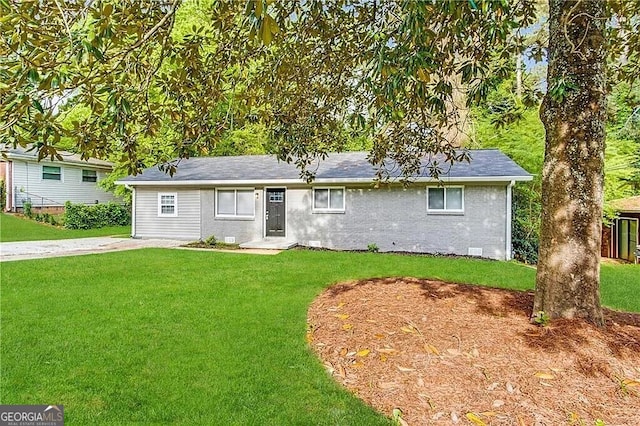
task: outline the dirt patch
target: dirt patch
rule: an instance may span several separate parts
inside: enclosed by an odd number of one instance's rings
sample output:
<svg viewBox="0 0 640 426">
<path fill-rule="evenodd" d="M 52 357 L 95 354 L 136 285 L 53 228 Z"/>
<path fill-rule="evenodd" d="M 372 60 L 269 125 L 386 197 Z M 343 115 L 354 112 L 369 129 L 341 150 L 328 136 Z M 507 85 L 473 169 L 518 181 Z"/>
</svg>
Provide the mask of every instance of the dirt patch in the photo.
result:
<svg viewBox="0 0 640 426">
<path fill-rule="evenodd" d="M 547 327 L 532 326 L 528 319 L 534 296 L 530 293 L 407 278 L 389 278 L 345 283 L 331 287 L 312 303 L 308 315 L 310 344 L 331 374 L 348 389 L 389 417 L 397 407 L 402 411 L 402 419 L 411 425 L 440 424 L 537 425 L 594 425 L 599 419 L 607 425 L 640 425 L 640 315 L 606 311 L 607 328 L 599 329 L 581 321 L 558 321 Z"/>
</svg>

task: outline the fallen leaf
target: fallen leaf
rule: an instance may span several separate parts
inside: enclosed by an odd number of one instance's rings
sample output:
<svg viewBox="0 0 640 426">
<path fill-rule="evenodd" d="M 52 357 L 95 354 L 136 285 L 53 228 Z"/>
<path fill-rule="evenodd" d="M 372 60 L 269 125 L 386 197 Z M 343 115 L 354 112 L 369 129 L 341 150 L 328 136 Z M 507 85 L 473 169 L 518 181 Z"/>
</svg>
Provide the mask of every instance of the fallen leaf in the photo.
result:
<svg viewBox="0 0 640 426">
<path fill-rule="evenodd" d="M 427 352 L 429 352 L 436 355 L 440 355 L 440 353 L 438 349 L 434 346 L 430 344 L 425 344 L 424 346 Z"/>
<path fill-rule="evenodd" d="M 336 317 L 342 320 L 346 320 L 351 315 L 345 314 L 335 314 L 335 318 Z"/>
<path fill-rule="evenodd" d="M 547 387 L 553 387 L 553 385 L 552 384 L 541 381 L 540 384 Z"/>
<path fill-rule="evenodd" d="M 416 370 L 412 368 L 410 368 L 400 366 L 398 366 L 398 370 L 402 372 L 411 372 Z"/>
<path fill-rule="evenodd" d="M 489 391 L 492 391 L 496 389 L 499 385 L 499 383 L 497 382 L 493 382 L 493 383 L 489 385 L 486 389 Z"/>
<path fill-rule="evenodd" d="M 340 302 L 337 306 L 337 308 L 340 308 L 344 306 L 345 304 L 345 302 Z"/>
<path fill-rule="evenodd" d="M 343 378 L 346 378 L 346 372 L 345 368 L 341 365 L 339 365 L 336 370 L 339 376 Z"/>
<path fill-rule="evenodd" d="M 456 349 L 450 348 L 446 350 L 447 353 L 453 356 L 458 356 L 460 355 L 460 351 Z"/>
<path fill-rule="evenodd" d="M 307 343 L 311 343 L 313 340 L 313 334 L 311 333 L 306 333 L 306 334 L 305 338 Z"/>
<path fill-rule="evenodd" d="M 459 418 L 457 414 L 455 412 L 451 412 L 451 416 L 450 416 L 453 423 L 456 424 L 459 422 Z"/>
<path fill-rule="evenodd" d="M 486 423 L 479 417 L 475 414 L 471 412 L 470 412 L 466 414 L 465 417 L 474 424 L 478 426 L 486 426 Z"/>
<path fill-rule="evenodd" d="M 504 405 L 506 403 L 502 400 L 498 399 L 496 400 L 494 400 L 491 407 L 498 408 Z"/>
<path fill-rule="evenodd" d="M 327 362 L 324 365 L 325 368 L 329 374 L 333 374 L 335 371 L 335 369 L 331 363 Z"/>
<path fill-rule="evenodd" d="M 480 415 L 487 417 L 494 417 L 498 415 L 498 413 L 493 411 L 487 411 L 485 412 L 481 412 Z"/>
<path fill-rule="evenodd" d="M 395 382 L 380 382 L 379 384 L 378 382 L 378 387 L 382 389 L 390 389 L 399 387 L 399 384 Z"/>
<path fill-rule="evenodd" d="M 348 351 L 346 348 L 342 348 L 341 352 L 340 350 L 340 355 L 341 357 L 345 357 L 347 355 Z"/>
<path fill-rule="evenodd" d="M 380 361 L 382 362 L 386 362 L 388 359 L 389 358 L 385 355 L 380 355 Z"/>
<path fill-rule="evenodd" d="M 351 365 L 354 366 L 352 367 L 359 368 L 364 367 L 364 363 L 360 362 L 361 361 L 357 361 Z"/>
<path fill-rule="evenodd" d="M 362 357 L 366 357 L 370 352 L 370 350 L 368 349 L 364 349 L 359 351 L 356 353 L 356 356 Z"/>
<path fill-rule="evenodd" d="M 623 379 L 622 382 L 622 384 L 628 387 L 631 387 L 640 386 L 640 381 L 635 380 L 631 379 Z"/>
<path fill-rule="evenodd" d="M 414 333 L 417 331 L 412 327 L 403 326 L 402 328 L 401 326 L 401 330 L 406 333 Z"/>
<path fill-rule="evenodd" d="M 346 331 L 351 330 L 353 327 L 353 325 L 351 324 L 343 324 L 342 329 Z"/>
<path fill-rule="evenodd" d="M 349 357 L 353 357 L 355 356 L 357 352 L 356 351 L 353 351 L 349 352 L 344 356 Z"/>
<path fill-rule="evenodd" d="M 515 391 L 515 389 L 513 385 L 509 382 L 506 385 L 506 389 L 508 393 L 514 393 Z"/>
<path fill-rule="evenodd" d="M 397 352 L 397 350 L 393 348 L 382 348 L 381 349 L 377 349 L 375 350 L 379 353 L 386 354 L 392 354 Z"/>
<path fill-rule="evenodd" d="M 372 319 L 367 319 L 366 321 L 370 323 L 377 323 L 377 321 Z"/>
<path fill-rule="evenodd" d="M 478 350 L 477 348 L 473 348 L 470 353 L 472 357 L 476 357 L 476 359 L 480 355 Z"/>
<path fill-rule="evenodd" d="M 536 372 L 534 375 L 540 379 L 549 380 L 555 379 L 555 376 L 551 374 L 542 372 Z"/>
<path fill-rule="evenodd" d="M 376 334 L 373 336 L 377 339 L 382 339 L 386 336 L 384 335 L 379 333 L 377 334 Z"/>
</svg>

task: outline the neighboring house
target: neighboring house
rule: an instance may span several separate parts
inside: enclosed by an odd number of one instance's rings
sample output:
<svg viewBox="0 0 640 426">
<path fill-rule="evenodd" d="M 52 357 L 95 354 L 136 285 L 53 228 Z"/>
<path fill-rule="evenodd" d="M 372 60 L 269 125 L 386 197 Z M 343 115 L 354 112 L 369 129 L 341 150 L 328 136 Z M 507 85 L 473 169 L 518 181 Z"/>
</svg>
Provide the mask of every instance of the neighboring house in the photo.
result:
<svg viewBox="0 0 640 426">
<path fill-rule="evenodd" d="M 6 190 L 6 201 L 5 210 L 10 211 L 21 211 L 25 202 L 30 202 L 34 209 L 51 211 L 62 210 L 66 201 L 74 203 L 94 204 L 112 201 L 121 201 L 111 193 L 104 190 L 97 185 L 112 169 L 112 163 L 96 159 L 82 160 L 79 155 L 63 151 L 58 151 L 64 161 L 52 161 L 48 158 L 38 161 L 38 154 L 36 150 L 29 150 L 22 148 L 2 147 L 0 144 L 0 179 L 4 179 Z"/>
<path fill-rule="evenodd" d="M 382 184 L 378 190 L 373 185 L 375 170 L 367 161 L 367 152 L 331 154 L 317 165 L 315 180 L 309 184 L 300 178 L 298 169 L 271 156 L 211 157 L 182 160 L 172 177 L 156 168 L 147 169 L 140 175 L 128 177 L 117 182 L 133 187 L 133 213 L 132 236 L 143 238 L 159 237 L 198 240 L 214 235 L 221 241 L 240 243 L 244 247 L 262 247 L 266 241 L 274 247 L 288 247 L 295 244 L 336 249 L 365 249 L 373 243 L 382 251 L 422 252 L 480 256 L 498 259 L 511 259 L 511 197 L 513 184 L 517 181 L 531 180 L 531 176 L 514 162 L 498 150 L 471 150 L 472 163 L 458 163 L 440 177 L 447 186 L 440 186 L 431 178 L 419 177 L 407 188 L 398 183 Z"/>
<path fill-rule="evenodd" d="M 617 216 L 613 221 L 610 226 L 603 226 L 602 249 L 602 256 L 630 261 L 636 261 L 636 254 L 640 248 L 640 196 L 633 197 L 611 201 L 610 205 L 616 210 Z"/>
</svg>

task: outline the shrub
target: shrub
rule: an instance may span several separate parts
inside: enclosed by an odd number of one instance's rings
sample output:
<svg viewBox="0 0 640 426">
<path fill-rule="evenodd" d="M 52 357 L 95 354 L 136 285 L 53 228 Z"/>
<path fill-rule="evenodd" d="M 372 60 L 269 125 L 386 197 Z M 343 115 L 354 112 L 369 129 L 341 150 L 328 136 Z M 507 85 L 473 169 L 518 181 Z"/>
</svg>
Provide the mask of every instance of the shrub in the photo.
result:
<svg viewBox="0 0 640 426">
<path fill-rule="evenodd" d="M 23 205 L 23 214 L 28 218 L 33 218 L 32 204 L 29 202 L 24 202 Z"/>
<path fill-rule="evenodd" d="M 65 202 L 65 212 L 63 217 L 65 228 L 72 229 L 86 229 L 101 228 L 107 226 L 122 226 L 129 225 L 131 221 L 131 214 L 128 208 L 119 204 L 111 202 L 103 204 L 90 205 L 78 204 L 73 204 L 70 202 Z"/>
<path fill-rule="evenodd" d="M 370 252 L 374 253 L 379 251 L 379 247 L 374 243 L 370 243 L 369 245 L 368 243 L 367 250 Z"/>
<path fill-rule="evenodd" d="M 214 235 L 211 235 L 211 236 L 204 240 L 204 243 L 210 246 L 215 246 L 217 243 L 217 241 Z"/>
<path fill-rule="evenodd" d="M 6 206 L 6 185 L 4 180 L 0 178 L 0 211 L 4 211 Z"/>
</svg>

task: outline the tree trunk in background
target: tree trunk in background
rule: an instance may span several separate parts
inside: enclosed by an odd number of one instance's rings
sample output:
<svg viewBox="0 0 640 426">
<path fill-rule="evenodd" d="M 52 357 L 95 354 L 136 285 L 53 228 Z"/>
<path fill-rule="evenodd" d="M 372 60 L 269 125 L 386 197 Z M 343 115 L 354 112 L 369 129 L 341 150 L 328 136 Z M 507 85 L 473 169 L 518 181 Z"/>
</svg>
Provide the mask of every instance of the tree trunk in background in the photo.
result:
<svg viewBox="0 0 640 426">
<path fill-rule="evenodd" d="M 597 325 L 603 325 L 599 286 L 603 191 L 603 175 L 606 107 L 605 42 L 604 38 L 605 18 L 605 0 L 572 1 L 550 0 L 548 89 L 542 105 L 540 115 L 546 130 L 545 156 L 542 180 L 543 185 L 542 206 L 543 211 L 534 307 L 534 317 L 541 311 L 551 318 L 583 318 Z"/>
</svg>

